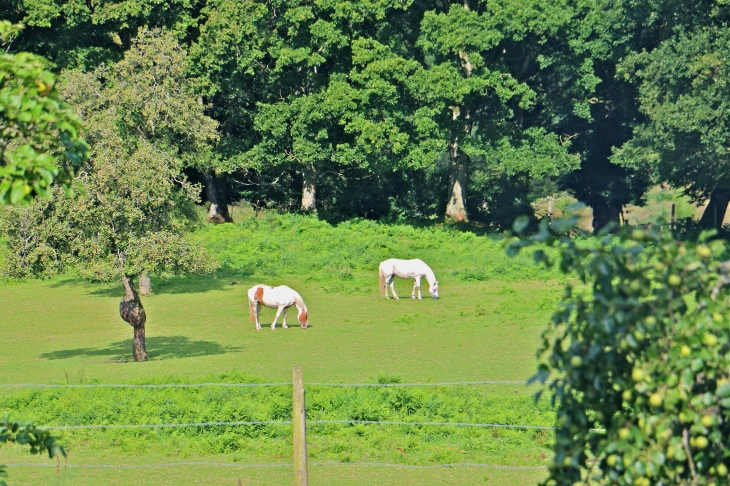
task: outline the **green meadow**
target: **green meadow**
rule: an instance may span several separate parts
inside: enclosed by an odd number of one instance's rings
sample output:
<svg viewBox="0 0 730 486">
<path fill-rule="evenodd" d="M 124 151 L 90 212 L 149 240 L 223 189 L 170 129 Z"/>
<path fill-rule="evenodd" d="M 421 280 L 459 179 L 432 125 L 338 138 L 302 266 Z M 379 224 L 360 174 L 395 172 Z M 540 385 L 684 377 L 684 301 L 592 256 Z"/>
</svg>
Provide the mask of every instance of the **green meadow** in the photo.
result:
<svg viewBox="0 0 730 486">
<path fill-rule="evenodd" d="M 237 225 L 205 226 L 195 233 L 222 265 L 216 274 L 153 280 L 154 294 L 142 299 L 147 312 L 147 363 L 131 362 L 131 328 L 118 317 L 118 304 L 124 292 L 120 284 L 80 282 L 71 272 L 47 281 L 7 281 L 0 283 L 5 343 L 0 359 L 0 383 L 92 384 L 99 383 L 274 383 L 291 381 L 291 366 L 304 367 L 309 424 L 308 439 L 312 484 L 533 484 L 543 474 L 541 469 L 500 469 L 483 465 L 529 468 L 542 467 L 550 453 L 552 435 L 549 431 L 437 426 L 318 424 L 315 420 L 353 420 L 492 423 L 552 426 L 554 414 L 546 398 L 534 404 L 532 388 L 519 384 L 404 387 L 323 387 L 306 383 L 426 383 L 491 380 L 525 381 L 537 367 L 535 353 L 540 335 L 561 294 L 563 280 L 556 273 L 535 267 L 529 254 L 512 260 L 504 255 L 501 239 L 434 226 L 420 228 L 355 221 L 333 226 L 311 217 L 269 214 L 237 214 Z M 22 474 L 27 484 L 238 484 L 290 484 L 291 431 L 287 425 L 57 431 L 70 452 L 67 466 L 34 468 L 20 464 L 51 464 L 47 459 L 31 457 L 12 445 L 0 448 L 0 461 L 9 464 L 10 484 Z M 223 421 L 290 420 L 291 390 L 290 386 L 258 388 L 72 389 L 2 388 L 0 412 L 48 425 L 175 423 Z M 256 331 L 248 316 L 246 290 L 255 283 L 286 284 L 300 291 L 310 310 L 310 327 Z M 424 259 L 434 270 L 440 282 L 441 299 L 410 300 L 412 281 L 395 282 L 401 301 L 381 299 L 377 287 L 377 263 L 388 257 Z M 271 322 L 275 310 L 262 310 L 262 324 Z M 98 465 L 136 465 L 139 469 L 119 470 Z M 466 464 L 460 467 L 438 468 L 438 464 Z"/>
</svg>

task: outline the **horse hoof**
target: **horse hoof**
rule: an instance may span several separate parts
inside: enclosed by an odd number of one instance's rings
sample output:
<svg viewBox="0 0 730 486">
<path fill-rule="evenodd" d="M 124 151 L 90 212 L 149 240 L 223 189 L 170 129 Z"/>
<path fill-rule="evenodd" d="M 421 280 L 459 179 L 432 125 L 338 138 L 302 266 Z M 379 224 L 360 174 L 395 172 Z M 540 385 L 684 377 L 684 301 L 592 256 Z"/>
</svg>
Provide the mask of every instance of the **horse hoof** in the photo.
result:
<svg viewBox="0 0 730 486">
<path fill-rule="evenodd" d="M 288 329 L 288 326 L 285 325 L 281 327 L 284 329 Z"/>
</svg>

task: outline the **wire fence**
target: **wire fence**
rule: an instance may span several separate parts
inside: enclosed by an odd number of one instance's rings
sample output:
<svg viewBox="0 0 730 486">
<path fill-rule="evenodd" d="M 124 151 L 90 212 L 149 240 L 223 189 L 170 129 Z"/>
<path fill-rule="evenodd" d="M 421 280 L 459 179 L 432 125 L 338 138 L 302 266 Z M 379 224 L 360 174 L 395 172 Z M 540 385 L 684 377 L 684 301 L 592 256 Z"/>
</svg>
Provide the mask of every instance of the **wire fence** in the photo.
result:
<svg viewBox="0 0 730 486">
<path fill-rule="evenodd" d="M 25 467 L 32 468 L 36 467 L 47 468 L 92 469 L 144 469 L 195 466 L 219 467 L 249 469 L 264 468 L 271 468 L 292 469 L 292 464 L 286 463 L 276 463 L 254 464 L 201 461 L 181 461 L 177 462 L 152 464 L 83 464 L 77 465 L 73 464 L 63 465 L 40 463 L 16 463 L 4 464 L 8 467 Z M 358 462 L 317 461 L 308 463 L 310 467 L 337 467 L 341 466 L 358 467 L 377 467 L 403 469 L 431 469 L 454 468 L 482 468 L 512 470 L 536 470 L 543 469 L 543 466 L 516 466 L 496 464 L 474 463 L 450 463 L 430 465 L 420 465 L 371 462 Z"/>
<path fill-rule="evenodd" d="M 122 384 L 40 384 L 32 383 L 0 384 L 0 388 L 41 388 L 64 389 L 118 388 L 142 389 L 224 387 L 292 387 L 292 382 L 254 383 L 232 383 L 206 382 L 187 384 Z M 189 427 L 268 425 L 291 425 L 292 421 L 227 421 L 180 423 L 138 424 L 103 424 L 81 425 L 46 425 L 42 428 L 61 430 L 98 429 L 162 428 Z M 528 429 L 555 430 L 554 426 L 484 423 L 404 421 L 383 421 L 340 419 L 332 420 L 308 420 L 308 424 L 353 424 L 376 425 L 434 426 Z M 508 380 L 482 380 L 480 381 L 421 382 L 411 383 L 333 383 L 307 382 L 306 387 L 427 387 L 494 385 L 525 385 L 526 381 Z"/>
<path fill-rule="evenodd" d="M 60 430 L 103 429 L 161 428 L 192 427 L 235 426 L 268 425 L 291 425 L 293 421 L 218 421 L 214 422 L 177 423 L 157 424 L 103 424 L 81 425 L 47 425 L 39 428 L 47 429 Z M 553 426 L 506 424 L 471 423 L 457 422 L 393 421 L 380 421 L 345 419 L 316 420 L 307 420 L 307 424 L 352 424 L 375 425 L 410 426 L 438 426 L 498 428 L 554 430 Z"/>
<path fill-rule="evenodd" d="M 0 384 L 0 388 L 12 389 L 25 388 L 79 389 L 103 388 L 158 389 L 162 388 L 247 387 L 292 387 L 292 382 L 254 383 L 234 383 L 206 382 L 204 383 L 176 384 L 163 383 L 151 384 L 44 384 L 31 383 Z M 61 430 L 98 429 L 161 428 L 190 427 L 269 425 L 291 425 L 292 421 L 270 420 L 262 421 L 225 421 L 178 423 L 140 424 L 46 425 L 42 428 Z M 435 426 L 529 429 L 554 430 L 554 426 L 486 423 L 399 421 L 384 421 L 341 419 L 326 420 L 308 420 L 308 424 L 353 424 L 376 425 Z M 508 380 L 482 380 L 480 381 L 421 382 L 411 383 L 333 383 L 307 382 L 306 387 L 426 387 L 493 385 L 525 385 L 526 381 Z"/>
<path fill-rule="evenodd" d="M 106 384 L 46 384 L 28 383 L 0 384 L 0 389 L 72 389 L 117 388 L 140 389 L 220 387 L 240 388 L 259 387 L 292 387 L 292 382 L 252 383 L 233 383 L 207 382 L 206 383 Z M 310 425 L 334 425 L 338 424 L 384 426 L 441 427 L 496 428 L 532 430 L 555 430 L 554 426 L 522 424 L 411 421 L 387 421 L 344 419 L 313 419 L 306 422 Z M 221 421 L 178 423 L 131 424 L 45 425 L 41 427 L 53 430 L 91 430 L 148 428 L 152 429 L 167 428 L 231 426 L 292 426 L 292 420 L 263 420 L 259 421 Z M 83 469 L 136 469 L 199 466 L 243 468 L 292 468 L 292 464 L 249 464 L 199 461 L 181 461 L 158 464 L 100 464 L 64 465 L 23 463 L 5 464 L 6 467 L 59 467 Z M 539 470 L 543 466 L 514 466 L 498 464 L 464 463 L 419 465 L 367 462 L 310 462 L 308 466 L 319 467 L 345 466 L 360 467 L 376 467 L 410 469 L 437 469 L 441 468 L 466 467 L 517 470 Z M 482 380 L 476 381 L 423 382 L 409 383 L 335 383 L 307 382 L 306 387 L 342 387 L 346 388 L 367 387 L 438 387 L 494 385 L 525 385 L 526 381 L 508 380 Z M 602 432 L 599 428 L 593 432 Z"/>
<path fill-rule="evenodd" d="M 190 388 L 213 387 L 277 387 L 292 386 L 292 382 L 260 383 L 209 383 L 185 384 L 36 384 L 32 383 L 0 384 L 0 388 L 126 388 Z M 492 385 L 526 385 L 526 381 L 512 380 L 487 380 L 481 381 L 428 382 L 408 383 L 330 383 L 306 382 L 306 386 L 329 387 L 422 387 Z"/>
</svg>

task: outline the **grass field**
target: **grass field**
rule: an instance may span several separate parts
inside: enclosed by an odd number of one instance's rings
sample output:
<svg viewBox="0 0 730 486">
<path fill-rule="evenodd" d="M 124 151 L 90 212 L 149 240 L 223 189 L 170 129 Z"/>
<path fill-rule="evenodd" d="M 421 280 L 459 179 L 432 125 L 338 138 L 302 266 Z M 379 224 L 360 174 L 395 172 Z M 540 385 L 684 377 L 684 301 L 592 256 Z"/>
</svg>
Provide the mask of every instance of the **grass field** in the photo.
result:
<svg viewBox="0 0 730 486">
<path fill-rule="evenodd" d="M 366 222 L 332 228 L 311 218 L 283 216 L 204 229 L 199 235 L 224 266 L 216 275 L 182 277 L 154 283 L 155 294 L 143 300 L 147 313 L 148 363 L 130 363 L 132 330 L 118 317 L 118 303 L 123 294 L 120 284 L 95 284 L 78 281 L 69 275 L 46 281 L 0 283 L 6 345 L 0 358 L 0 383 L 140 383 L 230 381 L 290 381 L 292 365 L 303 365 L 306 382 L 350 383 L 383 381 L 424 382 L 527 379 L 535 370 L 537 341 L 563 288 L 555 274 L 534 268 L 529 258 L 509 260 L 494 239 L 432 228 L 385 227 Z M 150 465 L 140 470 L 81 469 L 9 467 L 12 484 L 197 484 L 291 484 L 288 463 L 291 447 L 285 425 L 264 430 L 108 431 L 64 431 L 60 435 L 71 450 L 68 465 Z M 532 467 L 544 464 L 552 435 L 543 431 L 340 425 L 310 427 L 309 446 L 313 484 L 534 484 L 542 470 L 506 470 L 475 467 L 398 469 L 384 466 L 355 466 L 351 462 L 387 463 L 405 466 L 433 466 L 443 463 L 472 463 Z M 150 423 L 240 419 L 241 409 L 255 419 L 287 418 L 290 389 L 233 397 L 207 390 L 189 394 L 179 391 L 2 390 L 0 411 L 51 424 Z M 308 389 L 309 418 L 355 418 L 374 414 L 376 420 L 452 421 L 552 425 L 552 412 L 546 403 L 532 404 L 531 390 L 521 384 L 471 387 L 408 389 Z M 258 282 L 289 285 L 299 290 L 310 309 L 310 328 L 257 332 L 249 321 L 244 291 Z M 386 301 L 377 293 L 377 276 L 371 263 L 385 254 L 405 258 L 424 253 L 440 280 L 441 299 Z M 12 446 L 0 448 L 0 463 L 49 463 L 23 454 Z M 226 467 L 200 464 L 175 467 L 154 466 L 178 461 L 224 463 Z M 410 296 L 411 281 L 396 283 L 401 297 Z M 255 469 L 252 464 L 282 464 L 277 468 Z M 263 310 L 264 322 L 273 318 L 274 310 Z"/>
<path fill-rule="evenodd" d="M 151 486 L 166 486 L 179 485 L 282 486 L 292 484 L 292 473 L 290 464 L 282 464 L 278 467 L 252 468 L 247 465 L 227 462 L 225 457 L 208 458 L 208 464 L 197 464 L 173 467 L 155 465 L 173 463 L 169 457 L 145 456 L 141 458 L 129 458 L 119 461 L 123 465 L 132 467 L 119 471 L 96 467 L 96 462 L 85 460 L 86 468 L 66 467 L 62 461 L 59 468 L 47 463 L 47 467 L 17 467 L 12 469 L 13 476 L 23 474 L 24 481 L 14 481 L 10 484 L 77 485 L 105 484 Z M 508 485 L 535 484 L 546 475 L 541 469 L 508 470 L 475 466 L 452 467 L 400 468 L 371 465 L 367 466 L 337 463 L 311 463 L 309 467 L 309 480 L 311 485 L 342 486 L 439 485 Z M 21 463 L 30 464 L 29 458 L 12 455 L 12 459 Z"/>
</svg>

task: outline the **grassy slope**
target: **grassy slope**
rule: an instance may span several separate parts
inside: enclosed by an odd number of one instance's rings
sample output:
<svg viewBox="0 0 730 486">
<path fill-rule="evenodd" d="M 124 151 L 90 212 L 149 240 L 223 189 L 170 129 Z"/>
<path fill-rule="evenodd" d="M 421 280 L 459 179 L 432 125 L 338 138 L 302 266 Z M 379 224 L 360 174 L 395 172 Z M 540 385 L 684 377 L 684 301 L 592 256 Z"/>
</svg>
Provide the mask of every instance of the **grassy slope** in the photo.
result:
<svg viewBox="0 0 730 486">
<path fill-rule="evenodd" d="M 271 216 L 238 224 L 206 228 L 198 234 L 226 267 L 215 276 L 177 278 L 166 282 L 154 281 L 156 294 L 146 299 L 149 363 L 129 363 L 131 329 L 116 316 L 122 292 L 120 285 L 89 284 L 66 277 L 47 282 L 0 283 L 0 295 L 5 315 L 4 337 L 21 345 L 6 347 L 0 358 L 0 382 L 126 382 L 144 379 L 162 381 L 167 377 L 197 381 L 234 370 L 265 380 L 288 381 L 292 365 L 304 365 L 306 380 L 333 382 L 375 381 L 380 375 L 399 376 L 403 381 L 512 380 L 526 378 L 534 371 L 536 342 L 560 291 L 554 275 L 537 269 L 527 259 L 507 260 L 497 241 L 437 228 L 421 229 L 356 222 L 333 228 L 313 219 L 293 216 Z M 411 438 L 407 430 L 356 433 L 312 430 L 310 452 L 324 460 L 371 460 L 379 450 L 378 459 L 408 463 L 471 461 L 538 464 L 546 440 L 531 433 L 502 434 L 480 431 L 469 438 L 458 434 Z M 311 328 L 256 332 L 249 321 L 243 294 L 250 285 L 259 282 L 290 284 L 301 292 L 311 309 Z M 375 268 L 379 260 L 389 256 L 422 258 L 431 264 L 440 280 L 442 298 L 438 301 L 384 301 L 377 296 Z M 130 449 L 113 442 L 121 437 L 101 434 L 66 435 L 77 446 L 76 461 L 84 463 L 109 455 L 107 461 L 124 462 Z M 378 484 L 379 478 L 437 477 L 435 470 L 368 470 L 363 484 Z M 287 444 L 273 439 L 260 442 L 258 460 L 270 463 L 286 456 Z M 504 407 L 513 407 L 512 397 L 526 395 L 525 386 L 500 386 L 478 391 L 493 397 L 505 397 Z M 41 394 L 22 407 L 11 407 L 27 416 L 41 418 L 41 403 L 49 396 Z M 340 478 L 318 484 L 346 484 L 347 468 L 322 467 L 323 477 Z M 239 444 L 228 460 L 251 461 L 248 446 Z M 461 476 L 482 479 L 495 471 L 453 472 L 457 485 Z M 171 475 L 198 475 L 202 469 L 168 470 Z M 396 286 L 403 297 L 409 295 L 411 282 L 399 281 Z M 0 412 L 10 406 L 9 400 L 29 392 L 11 392 L 0 406 Z M 87 480 L 107 472 L 73 471 Z M 7 447 L 0 451 L 0 459 L 9 462 L 14 451 Z M 506 477 L 530 477 L 534 473 L 505 472 Z M 465 443 L 478 444 L 465 455 L 459 452 Z M 172 442 L 162 442 L 159 447 L 173 454 Z M 198 457 L 203 451 L 193 448 L 187 457 Z M 272 319 L 274 311 L 265 311 L 264 320 Z M 121 476 L 115 484 L 145 484 L 123 482 Z"/>
</svg>

